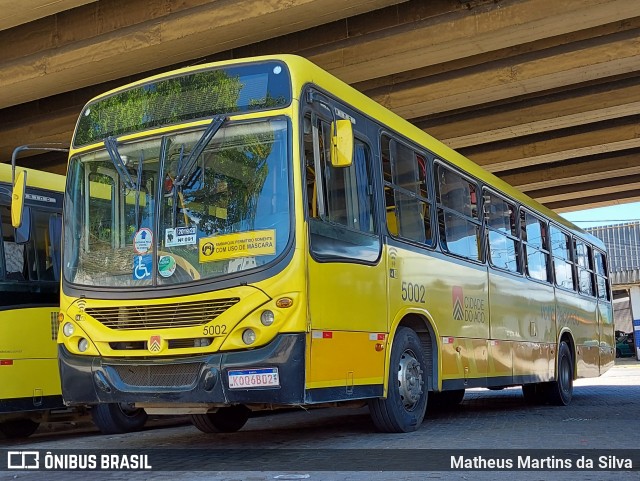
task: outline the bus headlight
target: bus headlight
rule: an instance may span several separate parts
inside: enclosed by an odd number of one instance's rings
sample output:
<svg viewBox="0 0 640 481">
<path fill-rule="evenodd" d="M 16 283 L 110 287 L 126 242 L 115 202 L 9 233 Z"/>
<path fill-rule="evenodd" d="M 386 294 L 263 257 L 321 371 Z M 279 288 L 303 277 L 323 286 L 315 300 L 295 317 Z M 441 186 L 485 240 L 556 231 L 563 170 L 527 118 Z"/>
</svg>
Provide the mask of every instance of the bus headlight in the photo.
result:
<svg viewBox="0 0 640 481">
<path fill-rule="evenodd" d="M 256 338 L 256 333 L 251 329 L 245 329 L 242 335 L 242 339 L 245 344 L 249 345 L 255 342 Z"/>
<path fill-rule="evenodd" d="M 87 339 L 83 338 L 81 338 L 78 344 L 78 348 L 80 352 L 86 352 L 89 347 L 89 343 Z"/>
<path fill-rule="evenodd" d="M 274 313 L 270 310 L 267 310 L 263 311 L 260 317 L 261 323 L 265 326 L 269 326 L 273 324 L 274 320 Z"/>
<path fill-rule="evenodd" d="M 69 322 L 68 322 L 64 324 L 63 328 L 63 332 L 66 337 L 68 337 L 72 336 L 75 330 L 75 328 L 73 324 Z"/>
</svg>

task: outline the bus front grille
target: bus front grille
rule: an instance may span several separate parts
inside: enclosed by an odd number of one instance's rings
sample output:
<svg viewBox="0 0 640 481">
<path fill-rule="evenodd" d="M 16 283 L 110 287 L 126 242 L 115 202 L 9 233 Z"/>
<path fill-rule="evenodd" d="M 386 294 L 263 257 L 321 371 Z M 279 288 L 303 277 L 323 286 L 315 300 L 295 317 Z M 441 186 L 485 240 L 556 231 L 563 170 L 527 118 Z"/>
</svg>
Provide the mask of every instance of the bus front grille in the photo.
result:
<svg viewBox="0 0 640 481">
<path fill-rule="evenodd" d="M 175 303 L 159 305 L 139 306 L 125 306 L 102 308 L 87 308 L 85 313 L 91 316 L 110 329 L 121 330 L 159 329 L 168 328 L 189 327 L 207 324 L 237 303 L 239 298 L 231 298 L 183 303 Z"/>
<path fill-rule="evenodd" d="M 202 363 L 199 362 L 195 363 L 187 363 L 156 365 L 116 365 L 104 366 L 114 370 L 122 381 L 124 383 L 131 386 L 142 387 L 188 387 L 193 385 L 197 382 Z"/>
</svg>

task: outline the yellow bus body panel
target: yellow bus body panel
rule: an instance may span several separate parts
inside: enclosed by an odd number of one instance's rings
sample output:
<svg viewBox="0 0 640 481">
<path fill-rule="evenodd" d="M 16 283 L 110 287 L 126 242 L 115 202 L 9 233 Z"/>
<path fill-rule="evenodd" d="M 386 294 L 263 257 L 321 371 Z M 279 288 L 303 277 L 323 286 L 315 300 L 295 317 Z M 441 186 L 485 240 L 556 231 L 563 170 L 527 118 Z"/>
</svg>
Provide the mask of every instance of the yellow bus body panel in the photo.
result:
<svg viewBox="0 0 640 481">
<path fill-rule="evenodd" d="M 375 345 L 384 345 L 386 335 L 382 333 L 356 332 L 315 330 L 307 335 L 307 341 L 311 351 L 310 362 L 307 368 L 307 380 L 306 385 L 308 389 L 343 386 L 347 389 L 351 386 L 360 385 L 382 384 L 384 363 L 386 353 L 384 349 L 377 351 Z M 348 353 L 350 356 L 343 356 L 342 353 Z"/>
<path fill-rule="evenodd" d="M 29 398 L 35 396 L 61 395 L 61 389 L 57 358 L 57 345 L 55 339 L 55 335 L 57 331 L 57 309 L 49 307 L 32 307 L 11 309 L 2 311 L 0 318 L 0 360 L 4 361 L 0 368 L 0 399 Z"/>
</svg>

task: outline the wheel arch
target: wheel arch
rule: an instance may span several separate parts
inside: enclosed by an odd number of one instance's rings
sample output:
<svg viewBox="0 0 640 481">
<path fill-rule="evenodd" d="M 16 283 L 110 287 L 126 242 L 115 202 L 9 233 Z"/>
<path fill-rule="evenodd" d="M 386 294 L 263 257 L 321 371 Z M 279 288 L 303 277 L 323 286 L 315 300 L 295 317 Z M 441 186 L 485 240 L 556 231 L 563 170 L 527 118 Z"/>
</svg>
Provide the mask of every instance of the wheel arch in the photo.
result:
<svg viewBox="0 0 640 481">
<path fill-rule="evenodd" d="M 438 345 L 436 332 L 432 318 L 425 311 L 414 311 L 410 310 L 399 315 L 394 323 L 389 341 L 389 347 L 392 343 L 396 332 L 399 327 L 407 327 L 412 329 L 417 335 L 424 353 L 426 360 L 431 362 L 431 371 L 428 376 L 427 381 L 427 387 L 429 391 L 438 390 L 439 376 L 439 366 Z"/>
<path fill-rule="evenodd" d="M 577 378 L 577 367 L 576 348 L 575 341 L 573 335 L 569 329 L 563 329 L 559 335 L 556 351 L 555 362 L 555 368 L 554 377 L 557 378 L 558 366 L 558 359 L 559 347 L 562 342 L 564 342 L 568 345 L 571 355 L 572 360 L 573 378 L 575 381 Z"/>
</svg>

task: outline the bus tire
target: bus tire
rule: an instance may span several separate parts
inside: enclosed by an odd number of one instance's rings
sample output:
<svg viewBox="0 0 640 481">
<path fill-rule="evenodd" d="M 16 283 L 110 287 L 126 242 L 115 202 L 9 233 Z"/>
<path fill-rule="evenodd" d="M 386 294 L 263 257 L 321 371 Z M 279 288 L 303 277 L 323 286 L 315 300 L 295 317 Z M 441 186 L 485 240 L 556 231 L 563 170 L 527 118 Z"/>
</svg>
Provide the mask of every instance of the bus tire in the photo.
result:
<svg viewBox="0 0 640 481">
<path fill-rule="evenodd" d="M 129 407 L 127 403 L 104 403 L 96 405 L 91 408 L 91 414 L 93 422 L 103 434 L 121 434 L 140 430 L 146 423 L 148 416 L 144 409 L 137 409 Z"/>
<path fill-rule="evenodd" d="M 559 346 L 558 353 L 558 370 L 556 378 L 558 380 L 548 383 L 547 387 L 548 395 L 548 399 L 551 404 L 562 406 L 566 406 L 571 402 L 573 390 L 573 359 L 570 348 L 566 342 L 562 341 Z"/>
<path fill-rule="evenodd" d="M 420 427 L 425 415 L 428 397 L 427 384 L 428 366 L 418 336 L 412 329 L 405 327 L 399 327 L 392 343 L 387 396 L 388 397 L 369 400 L 369 407 L 372 420 L 378 431 L 385 432 L 399 433 L 415 431 Z"/>
<path fill-rule="evenodd" d="M 39 423 L 30 419 L 14 419 L 0 423 L 0 431 L 7 439 L 25 438 L 30 436 L 37 430 Z"/>
<path fill-rule="evenodd" d="M 205 433 L 229 433 L 238 431 L 244 426 L 249 418 L 251 413 L 250 409 L 243 405 L 235 405 L 221 408 L 212 413 L 190 415 L 191 423 L 201 431 Z"/>
<path fill-rule="evenodd" d="M 433 391 L 428 393 L 428 404 L 430 410 L 432 408 L 437 409 L 449 409 L 461 404 L 465 394 L 465 389 L 459 389 L 457 390 L 453 390 L 438 392 Z"/>
<path fill-rule="evenodd" d="M 544 383 L 532 383 L 522 385 L 522 390 L 524 399 L 526 403 L 534 405 L 539 405 L 543 404 L 547 401 L 547 397 L 546 388 Z"/>
</svg>

